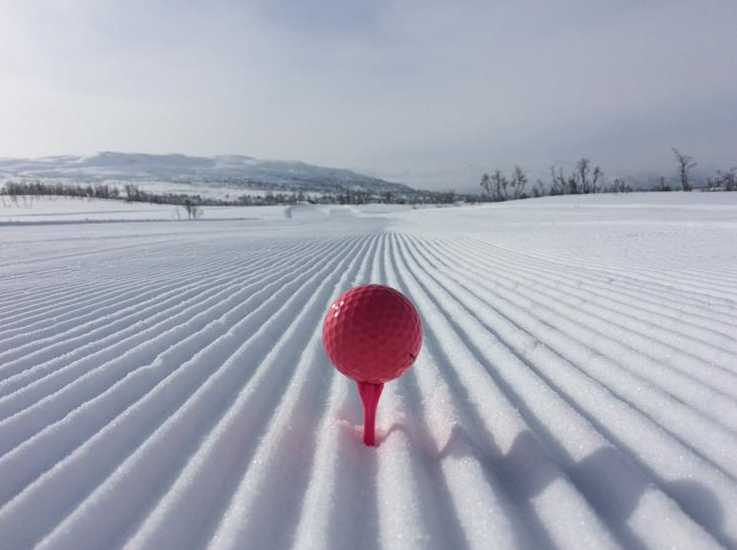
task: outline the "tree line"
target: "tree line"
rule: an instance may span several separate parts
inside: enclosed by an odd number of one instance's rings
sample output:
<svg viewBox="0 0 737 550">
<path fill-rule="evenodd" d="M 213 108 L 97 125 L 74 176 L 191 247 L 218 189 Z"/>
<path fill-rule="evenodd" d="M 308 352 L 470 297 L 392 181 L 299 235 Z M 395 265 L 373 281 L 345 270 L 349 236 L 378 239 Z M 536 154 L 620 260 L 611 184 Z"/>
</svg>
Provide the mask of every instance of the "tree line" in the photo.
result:
<svg viewBox="0 0 737 550">
<path fill-rule="evenodd" d="M 237 196 L 226 194 L 224 198 L 204 197 L 199 194 L 171 193 L 154 193 L 134 184 L 125 184 L 122 190 L 115 186 L 104 184 L 73 184 L 35 180 L 36 181 L 7 181 L 0 190 L 0 195 L 7 195 L 11 197 L 26 196 L 59 196 L 95 199 L 108 199 L 171 205 L 184 207 L 189 217 L 198 217 L 196 207 L 209 206 L 260 206 L 304 204 L 305 203 L 354 205 L 372 203 L 405 204 L 442 204 L 455 202 L 457 196 L 454 191 L 420 191 L 404 192 L 386 191 L 373 193 L 361 190 L 342 190 L 334 193 L 306 194 L 302 191 L 290 192 L 281 192 L 267 191 L 262 195 L 245 194 Z"/>
<path fill-rule="evenodd" d="M 82 185 L 66 184 L 55 182 L 43 182 L 39 181 L 25 182 L 19 182 L 7 181 L 0 190 L 0 194 L 12 196 L 25 195 L 43 195 L 77 197 L 86 198 L 109 199 L 120 199 L 120 192 L 117 187 L 104 184 L 90 184 Z"/>
<path fill-rule="evenodd" d="M 616 178 L 608 184 L 604 184 L 604 174 L 599 166 L 593 167 L 589 159 L 581 158 L 569 173 L 565 173 L 562 167 L 551 166 L 549 183 L 538 179 L 533 187 L 527 193 L 528 177 L 520 166 L 514 167 L 509 177 L 496 169 L 491 175 L 487 173 L 483 174 L 480 184 L 484 198 L 489 201 L 495 202 L 544 196 L 601 193 L 626 193 L 634 190 L 624 178 Z M 657 191 L 670 191 L 675 190 L 692 191 L 694 186 L 690 171 L 698 165 L 692 157 L 681 153 L 678 149 L 672 148 L 678 170 L 678 184 L 671 187 L 663 175 L 651 188 L 642 190 Z M 737 167 L 725 171 L 717 170 L 717 175 L 706 180 L 704 190 L 715 191 L 737 191 Z"/>
</svg>

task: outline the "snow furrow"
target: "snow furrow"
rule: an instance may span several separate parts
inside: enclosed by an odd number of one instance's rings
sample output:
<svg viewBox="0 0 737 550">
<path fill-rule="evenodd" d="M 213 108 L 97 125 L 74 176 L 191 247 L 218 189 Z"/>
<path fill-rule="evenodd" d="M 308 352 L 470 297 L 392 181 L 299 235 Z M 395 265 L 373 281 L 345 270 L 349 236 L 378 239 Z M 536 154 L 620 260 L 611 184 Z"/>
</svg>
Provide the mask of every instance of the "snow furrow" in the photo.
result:
<svg viewBox="0 0 737 550">
<path fill-rule="evenodd" d="M 84 403 L 106 396 L 117 405 L 103 410 L 105 415 L 113 414 L 118 408 L 127 406 L 128 402 L 169 375 L 171 371 L 201 348 L 230 331 L 232 320 L 247 320 L 251 323 L 257 323 L 268 315 L 261 306 L 275 306 L 274 298 L 284 292 L 283 283 L 293 278 L 293 268 L 276 273 L 231 293 L 226 300 L 214 299 L 204 303 L 195 304 L 196 309 L 185 312 L 172 328 L 163 331 L 154 327 L 144 332 L 142 342 L 136 346 L 121 346 L 122 353 L 115 351 L 109 354 L 110 360 L 95 368 L 96 360 L 89 361 L 89 371 L 72 379 L 58 391 L 38 400 L 34 405 L 0 422 L 0 443 L 6 444 L 0 453 L 7 451 L 9 447 L 28 438 L 39 428 L 57 421 Z M 95 425 L 103 422 L 100 417 L 92 416 Z M 327 246 L 327 253 L 336 246 Z M 320 264 L 317 258 L 313 264 Z M 71 440 L 65 440 L 67 446 Z"/>
<path fill-rule="evenodd" d="M 24 528 L 15 532 L 15 548 L 21 549 L 40 538 L 48 529 L 82 503 L 87 493 L 101 483 L 127 454 L 141 448 L 142 437 L 157 449 L 167 440 L 150 437 L 170 426 L 172 436 L 191 446 L 198 439 L 189 437 L 195 427 L 186 423 L 187 417 L 196 420 L 206 431 L 214 419 L 211 413 L 197 416 L 196 411 L 204 408 L 205 412 L 217 403 L 225 405 L 222 399 L 216 402 L 202 397 L 217 390 L 228 389 L 231 396 L 253 375 L 253 369 L 245 368 L 240 362 L 258 364 L 258 357 L 268 352 L 274 334 L 289 326 L 293 317 L 284 305 L 298 303 L 310 289 L 303 284 L 305 278 L 318 282 L 326 262 L 318 259 L 317 264 L 285 285 L 268 299 L 269 309 L 262 308 L 259 316 L 248 316 L 234 325 L 226 323 L 228 330 L 221 338 L 208 345 L 192 347 L 198 350 L 189 361 L 172 363 L 181 365 L 151 391 L 125 410 L 122 415 L 103 423 L 103 429 L 33 482 L 0 509 L 0 529 L 15 522 L 30 509 L 35 510 L 35 521 L 24 523 Z M 163 456 L 160 451 L 153 455 L 156 464 L 162 464 L 162 458 L 177 461 L 185 456 L 168 448 Z M 330 257 L 338 256 L 356 246 L 354 242 L 335 243 Z M 100 408 L 99 400 L 96 408 L 90 403 L 77 413 L 96 417 Z M 44 491 L 53 486 L 58 497 L 52 503 L 43 499 Z M 18 461 L 15 468 L 27 468 L 27 461 Z M 124 492 L 134 486 L 128 482 L 121 486 Z M 192 413 L 183 417 L 182 404 Z M 76 430 L 76 423 L 70 420 L 67 425 Z M 142 425 L 148 426 L 143 433 L 136 427 Z M 143 474 L 146 470 L 133 469 L 133 473 Z M 282 302 L 281 293 L 289 297 Z M 68 505 L 76 502 L 71 511 Z"/>
<path fill-rule="evenodd" d="M 226 312 L 229 303 L 237 303 L 239 309 L 251 307 L 254 300 L 268 297 L 269 289 L 278 287 L 279 282 L 290 277 L 293 267 L 310 256 L 298 254 L 273 263 L 269 274 L 260 273 L 250 274 L 236 285 L 229 285 L 206 295 L 201 294 L 189 302 L 180 304 L 180 311 L 163 311 L 160 320 L 151 317 L 140 327 L 121 341 L 111 343 L 103 349 L 58 367 L 47 376 L 31 383 L 9 395 L 0 399 L 0 418 L 11 416 L 30 404 L 38 402 L 71 384 L 86 381 L 85 374 L 98 378 L 102 376 L 109 382 L 133 372 L 135 365 L 144 366 L 167 346 L 166 338 L 157 344 L 155 338 L 161 335 L 186 334 L 209 324 L 214 312 Z M 111 377 L 111 369 L 120 373 Z M 309 248 L 310 253 L 317 252 Z"/>
<path fill-rule="evenodd" d="M 577 268 L 571 267 L 568 274 L 561 266 L 553 267 L 545 264 L 517 261 L 508 257 L 498 257 L 493 254 L 484 254 L 483 250 L 476 247 L 468 247 L 481 253 L 479 256 L 488 260 L 489 266 L 495 270 L 504 271 L 512 267 L 516 275 L 527 273 L 530 279 L 539 282 L 542 286 L 550 288 L 567 288 L 587 297 L 613 304 L 638 320 L 655 320 L 658 325 L 671 324 L 678 326 L 686 317 L 690 327 L 707 340 L 711 338 L 718 345 L 730 345 L 733 352 L 737 347 L 737 341 L 732 333 L 724 329 L 725 323 L 737 329 L 737 319 L 732 315 L 725 315 L 715 319 L 715 310 L 701 307 L 685 307 L 683 300 L 674 301 L 672 294 L 659 300 L 648 299 L 647 292 L 640 289 L 630 295 L 622 288 L 615 285 L 614 275 L 604 273 L 597 278 L 587 273 L 584 277 Z"/>
<path fill-rule="evenodd" d="M 714 415 L 715 419 L 737 429 L 737 403 L 732 396 L 737 395 L 737 380 L 731 373 L 694 359 L 679 361 L 678 350 L 666 349 L 663 353 L 666 363 L 656 361 L 649 355 L 658 345 L 635 334 L 637 342 L 644 343 L 639 347 L 625 336 L 632 332 L 621 326 L 612 327 L 594 316 L 589 315 L 564 303 L 551 299 L 545 294 L 530 291 L 514 280 L 489 274 L 488 270 L 477 270 L 470 261 L 465 261 L 456 255 L 446 261 L 441 260 L 443 252 L 434 256 L 455 280 L 468 280 L 466 290 L 483 288 L 492 293 L 492 299 L 485 302 L 493 306 L 493 296 L 497 294 L 519 307 L 534 313 L 536 319 L 550 326 L 567 327 L 567 334 L 579 334 L 584 337 L 587 346 L 602 356 L 621 363 L 624 368 L 654 383 L 678 398 L 690 403 L 706 414 Z M 611 338 L 609 334 L 616 334 L 618 339 Z M 463 265 L 463 270 L 455 267 Z M 596 327 L 598 332 L 589 328 Z"/>
<path fill-rule="evenodd" d="M 637 271 L 643 268 L 627 269 L 623 266 L 611 265 L 604 265 L 599 268 L 593 267 L 588 260 L 584 266 L 580 258 L 571 258 L 566 261 L 549 259 L 539 253 L 531 253 L 527 251 L 520 251 L 501 246 L 482 239 L 478 240 L 483 243 L 494 248 L 515 254 L 519 257 L 535 260 L 536 259 L 549 265 L 553 263 L 564 269 L 574 268 L 582 274 L 591 274 L 610 277 L 615 276 L 620 280 L 628 285 L 640 285 L 645 289 L 649 288 L 661 291 L 668 295 L 688 299 L 696 299 L 701 303 L 710 307 L 721 306 L 728 302 L 730 307 L 737 302 L 737 296 L 730 293 L 723 293 L 711 286 L 706 285 L 699 279 L 691 277 L 684 281 L 671 280 L 665 273 L 665 269 L 656 270 L 652 269 L 643 270 L 648 274 L 641 274 Z"/>
<path fill-rule="evenodd" d="M 734 205 L 698 210 L 713 194 L 673 195 L 684 206 L 660 205 L 663 194 L 624 197 L 556 197 L 489 206 L 440 209 L 360 206 L 343 209 L 303 206 L 289 219 L 281 208 L 252 210 L 263 220 L 7 227 L 0 239 L 0 550 L 192 549 L 279 548 L 335 550 L 445 549 L 596 550 L 737 549 L 737 295 Z M 350 287 L 371 281 L 396 287 L 414 302 L 423 321 L 424 345 L 414 366 L 384 388 L 376 421 L 378 447 L 363 446 L 361 404 L 355 384 L 332 367 L 321 346 L 321 324 L 330 301 Z"/>
<path fill-rule="evenodd" d="M 486 433 L 486 428 L 477 416 L 467 407 L 457 405 L 467 400 L 467 390 L 455 380 L 455 389 L 465 394 L 466 398 L 458 401 L 446 380 L 453 372 L 446 368 L 444 377 L 438 369 L 438 362 L 449 364 L 436 345 L 429 344 L 438 338 L 429 332 L 433 327 L 426 327 L 427 349 L 423 351 L 418 365 L 399 381 L 405 399 L 413 404 L 412 413 L 399 417 L 406 420 L 406 431 L 419 455 L 414 459 L 428 469 L 429 486 L 437 488 L 434 495 L 429 495 L 438 508 L 437 517 L 457 516 L 459 520 L 455 535 L 456 541 L 439 541 L 437 548 L 458 547 L 485 548 L 490 546 L 504 548 L 541 548 L 554 546 L 539 517 L 525 499 L 519 499 L 513 490 L 510 495 L 502 480 L 506 477 L 500 468 L 504 457 L 488 434 L 479 450 L 468 441 L 464 426 L 474 425 L 476 433 Z M 391 261 L 393 266 L 387 282 L 414 299 L 418 288 L 411 279 L 412 270 L 397 256 L 397 237 L 393 241 Z M 489 524 L 488 511 L 497 509 L 505 512 L 494 517 L 495 523 Z M 440 508 L 447 500 L 454 505 L 450 511 Z M 473 487 L 472 491 L 456 491 L 455 487 Z M 541 464 L 543 471 L 551 465 Z"/>
<path fill-rule="evenodd" d="M 7 393 L 6 387 L 14 388 L 16 382 L 13 378 L 24 381 L 37 379 L 38 371 L 44 372 L 53 369 L 57 369 L 81 357 L 112 346 L 115 342 L 124 340 L 145 328 L 149 330 L 156 326 L 165 327 L 158 321 L 165 320 L 171 323 L 179 312 L 187 309 L 198 301 L 201 303 L 223 287 L 250 284 L 253 280 L 280 269 L 282 262 L 268 258 L 254 263 L 244 269 L 237 265 L 229 272 L 213 277 L 204 274 L 205 280 L 198 276 L 195 282 L 183 284 L 169 293 L 159 294 L 150 301 L 142 302 L 133 307 L 131 314 L 122 318 L 117 322 L 109 322 L 100 328 L 89 332 L 74 339 L 70 339 L 44 347 L 34 353 L 29 353 L 14 361 L 8 361 L 0 371 L 3 379 L 0 383 L 0 395 Z M 302 255 L 316 252 L 319 247 L 307 247 Z M 299 255 L 285 256 L 291 261 L 298 259 Z"/>
<path fill-rule="evenodd" d="M 538 442 L 537 435 L 542 431 L 539 423 L 522 407 L 518 396 L 506 381 L 496 376 L 495 363 L 513 363 L 519 361 L 502 346 L 495 346 L 488 357 L 469 347 L 466 332 L 458 328 L 456 316 L 427 284 L 426 276 L 410 264 L 408 272 L 414 274 L 413 297 L 424 313 L 423 320 L 428 328 L 425 339 L 428 348 L 440 358 L 440 376 L 450 384 L 458 407 L 465 410 L 469 423 L 452 427 L 445 446 L 452 455 L 468 460 L 467 454 L 483 457 L 483 462 L 497 465 L 498 474 L 510 496 L 524 511 L 526 517 L 541 518 L 531 523 L 544 536 L 549 529 L 556 542 L 550 546 L 569 547 L 573 544 L 591 548 L 610 548 L 614 543 L 588 503 L 578 496 L 575 480 L 569 480 L 566 473 L 567 465 L 572 459 L 563 448 L 558 451 L 564 457 L 561 469 L 553 462 L 545 448 Z M 593 452 L 604 443 L 586 423 L 571 422 L 566 411 L 562 423 L 556 423 L 575 443 L 571 453 L 584 453 L 589 449 Z M 632 537 L 619 527 L 613 530 L 624 542 L 623 547 L 632 547 Z M 588 525 L 586 532 L 571 530 L 570 525 Z"/>
<path fill-rule="evenodd" d="M 6 361 L 58 340 L 66 340 L 77 334 L 85 334 L 96 326 L 107 322 L 111 316 L 124 313 L 149 300 L 155 300 L 163 293 L 176 290 L 187 284 L 187 280 L 173 280 L 167 278 L 165 284 L 155 286 L 136 280 L 127 285 L 128 291 L 107 292 L 104 300 L 97 298 L 90 301 L 89 305 L 71 308 L 61 312 L 54 312 L 53 316 L 45 312 L 44 317 L 51 316 L 54 325 L 34 330 L 24 326 L 23 333 L 0 342 L 0 349 L 6 347 L 15 349 L 5 353 L 0 353 L 0 361 Z M 232 260 L 225 265 L 209 266 L 205 273 L 197 274 L 190 267 L 189 280 L 207 277 L 208 273 L 228 272 Z"/>
<path fill-rule="evenodd" d="M 257 352 L 254 339 L 231 354 L 215 374 L 173 415 L 129 457 L 53 532 L 37 547 L 62 548 L 75 548 L 80 538 L 86 538 L 89 545 L 102 544 L 116 536 L 120 539 L 126 525 L 135 524 L 134 518 L 147 509 L 146 503 L 127 498 L 125 507 L 120 506 L 120 493 L 125 494 L 127 485 L 134 481 L 162 489 L 169 487 L 163 500 L 146 517 L 152 523 L 173 513 L 180 521 L 181 529 L 174 531 L 166 529 L 153 535 L 153 541 L 143 542 L 142 547 L 177 548 L 203 537 L 207 518 L 202 515 L 202 505 L 214 516 L 218 507 L 209 499 L 223 499 L 237 476 L 230 473 L 245 461 L 245 446 L 263 437 L 256 425 L 267 419 L 275 406 L 280 411 L 278 389 L 283 386 L 297 387 L 287 381 L 294 375 L 293 364 L 289 355 L 303 348 L 299 345 L 288 351 L 289 346 L 299 329 L 301 324 L 310 319 L 309 310 L 290 317 L 290 310 L 306 296 L 315 302 L 319 302 L 320 291 L 329 292 L 334 278 L 340 276 L 341 261 L 323 261 L 324 268 L 318 271 L 281 305 L 281 310 L 263 327 L 262 338 L 275 332 L 271 325 L 287 320 L 288 327 L 263 359 L 258 359 L 271 345 Z M 232 397 L 221 402 L 222 413 L 214 409 L 208 395 L 223 395 L 222 388 L 231 386 Z M 107 531 L 89 529 L 99 517 L 107 517 L 109 508 L 115 511 L 115 520 L 107 522 Z M 198 440 L 188 435 L 200 425 L 200 432 L 207 435 L 193 452 L 185 448 Z M 239 360 L 254 364 L 254 369 L 244 369 Z M 153 490 L 144 496 L 150 499 L 156 496 Z M 144 536 L 147 530 L 144 524 L 138 532 Z M 359 249 L 354 246 L 348 250 L 348 256 Z M 364 248 L 366 242 L 354 243 Z M 187 498 L 193 490 L 196 497 Z M 245 376 L 247 380 L 234 383 Z"/>
<path fill-rule="evenodd" d="M 614 395 L 641 411 L 667 431 L 679 437 L 680 441 L 685 442 L 696 452 L 711 459 L 733 477 L 737 471 L 737 464 L 733 455 L 726 451 L 725 442 L 737 447 L 737 434 L 726 429 L 716 420 L 707 418 L 665 394 L 656 386 L 637 379 L 622 369 L 617 363 L 594 352 L 587 346 L 604 336 L 582 326 L 572 326 L 558 315 L 548 321 L 542 307 L 535 307 L 535 318 L 527 313 L 530 307 L 517 307 L 501 296 L 497 297 L 491 292 L 479 292 L 471 289 L 478 288 L 479 281 L 471 281 L 471 288 L 456 281 L 454 286 L 481 301 L 519 329 L 536 338 L 559 356 L 578 368 L 589 376 L 605 384 Z M 565 334 L 581 334 L 587 343 L 571 338 Z M 439 280 L 445 280 L 444 275 L 433 270 L 433 277 Z"/>
<path fill-rule="evenodd" d="M 27 278 L 26 287 L 15 291 L 24 297 L 17 300 L 22 306 L 10 303 L 0 314 L 0 319 L 6 319 L 10 322 L 0 325 L 0 329 L 4 333 L 6 329 L 20 326 L 21 330 L 29 320 L 53 318 L 64 312 L 68 305 L 81 306 L 95 302 L 101 296 L 108 296 L 113 292 L 118 292 L 127 288 L 133 289 L 151 285 L 152 277 L 147 264 L 142 261 L 140 248 L 137 254 L 123 257 L 105 258 L 84 265 L 84 269 L 79 269 L 75 278 L 63 278 L 62 282 L 45 285 L 43 289 L 30 288 Z M 152 279 L 168 280 L 195 273 L 192 266 L 182 261 L 188 254 L 186 246 L 183 250 L 168 250 L 159 254 L 157 258 L 171 258 L 174 262 Z M 91 271 L 102 269 L 106 271 L 115 264 L 123 264 L 126 276 L 122 281 L 117 278 L 107 278 L 92 284 L 88 278 Z M 231 260 L 227 257 L 218 260 L 224 265 Z M 209 265 L 206 270 L 216 270 L 218 265 Z M 30 312 L 34 316 L 29 319 L 23 317 Z M 145 255 L 152 254 L 147 249 Z"/>
<path fill-rule="evenodd" d="M 666 464 L 663 470 L 682 479 L 695 478 L 709 482 L 709 489 L 721 497 L 722 502 L 730 503 L 735 498 L 728 482 L 694 455 L 688 456 L 687 450 L 675 442 L 667 441 L 667 437 L 620 403 L 579 376 L 533 338 L 528 341 L 516 330 L 503 324 L 493 333 L 470 311 L 441 285 L 419 276 L 420 284 L 425 285 L 464 335 L 467 346 L 474 348 L 480 357 L 488 357 L 489 369 L 504 378 L 507 391 L 520 392 L 514 403 L 536 412 L 536 433 L 541 431 L 540 418 L 555 418 L 559 420 L 550 427 L 559 429 L 563 423 L 570 429 L 581 423 L 600 433 L 600 443 L 587 448 L 581 445 L 581 434 L 567 436 L 562 433 L 548 436 L 548 443 L 557 442 L 573 455 L 559 460 L 584 462 L 587 454 L 594 456 L 599 452 L 603 453 L 602 464 L 595 463 L 591 468 L 617 468 L 617 482 L 607 486 L 607 500 L 617 503 L 612 510 L 610 503 L 602 499 L 603 484 L 591 485 L 591 481 L 578 482 L 577 487 L 592 505 L 598 504 L 600 513 L 625 540 L 655 535 L 647 532 L 648 524 L 665 513 L 673 517 L 679 508 L 663 494 L 650 494 L 648 479 L 652 476 L 628 466 L 629 460 L 607 450 L 613 443 L 615 448 L 623 448 L 622 441 L 611 438 L 610 431 L 602 429 L 609 417 L 598 412 L 616 410 L 619 418 L 626 418 L 625 426 L 616 433 L 621 436 L 626 430 L 628 435 L 641 434 L 636 428 L 644 429 L 650 438 L 659 440 L 659 447 L 681 456 L 682 460 L 678 465 Z M 683 541 L 698 539 L 703 547 L 714 547 L 714 542 L 700 525 L 681 512 L 682 516 L 668 533 L 656 533 L 661 539 L 645 543 L 657 547 L 670 543 L 676 547 Z M 642 448 L 637 458 L 657 460 L 663 467 L 661 455 Z M 581 408 L 579 401 L 587 398 L 600 404 L 593 410 Z M 639 505 L 632 510 L 631 496 L 635 487 L 641 493 Z M 574 398 L 562 390 L 562 383 L 576 392 Z M 506 343 L 507 338 L 521 340 L 520 345 Z M 410 263 L 414 273 L 422 274 L 423 270 Z M 640 448 L 641 439 L 635 438 L 629 442 Z M 542 361 L 529 362 L 537 354 L 543 355 Z M 541 367 L 554 371 L 544 377 L 541 372 Z M 505 368 L 493 368 L 494 364 L 505 365 Z M 637 523 L 634 527 L 628 525 L 630 521 Z M 643 499 L 649 504 L 643 508 Z M 732 526 L 724 526 L 725 531 Z"/>
<path fill-rule="evenodd" d="M 641 347 L 652 353 L 656 350 L 667 362 L 693 364 L 693 358 L 686 357 L 691 355 L 711 366 L 716 365 L 728 371 L 734 371 L 732 358 L 737 349 L 726 349 L 698 340 L 688 334 L 699 331 L 689 321 L 683 320 L 678 322 L 679 328 L 677 332 L 673 326 L 669 331 L 664 330 L 658 323 L 651 320 L 643 320 L 630 314 L 619 304 L 596 295 L 592 295 L 573 286 L 557 281 L 553 284 L 536 275 L 529 278 L 516 271 L 510 272 L 499 266 L 493 264 L 486 269 L 488 279 L 496 278 L 498 273 L 507 273 L 506 277 L 516 289 L 538 294 L 544 294 L 577 310 L 588 312 L 609 324 L 612 328 L 612 333 L 627 332 L 631 339 L 641 342 Z M 719 343 L 729 348 L 736 348 L 731 338 L 727 339 L 719 336 Z M 486 262 L 475 260 L 484 266 Z M 630 327 L 640 329 L 635 332 Z"/>
</svg>

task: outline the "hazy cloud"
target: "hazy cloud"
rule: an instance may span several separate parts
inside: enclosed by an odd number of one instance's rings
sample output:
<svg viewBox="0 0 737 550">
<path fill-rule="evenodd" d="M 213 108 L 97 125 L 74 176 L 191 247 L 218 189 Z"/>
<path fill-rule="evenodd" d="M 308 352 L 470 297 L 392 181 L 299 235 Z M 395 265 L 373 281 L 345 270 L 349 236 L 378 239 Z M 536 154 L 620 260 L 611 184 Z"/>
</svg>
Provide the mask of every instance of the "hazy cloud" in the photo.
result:
<svg viewBox="0 0 737 550">
<path fill-rule="evenodd" d="M 204 154 L 239 153 L 268 158 L 292 158 L 329 165 L 360 168 L 387 175 L 402 174 L 410 183 L 460 187 L 475 169 L 508 168 L 514 163 L 537 165 L 589 156 L 610 171 L 656 168 L 670 164 L 670 146 L 677 145 L 708 165 L 737 165 L 737 3 L 730 0 L 623 0 L 503 1 L 338 0 L 174 1 L 50 0 L 39 2 L 5 1 L 0 9 L 0 156 L 33 156 L 115 150 Z"/>
</svg>

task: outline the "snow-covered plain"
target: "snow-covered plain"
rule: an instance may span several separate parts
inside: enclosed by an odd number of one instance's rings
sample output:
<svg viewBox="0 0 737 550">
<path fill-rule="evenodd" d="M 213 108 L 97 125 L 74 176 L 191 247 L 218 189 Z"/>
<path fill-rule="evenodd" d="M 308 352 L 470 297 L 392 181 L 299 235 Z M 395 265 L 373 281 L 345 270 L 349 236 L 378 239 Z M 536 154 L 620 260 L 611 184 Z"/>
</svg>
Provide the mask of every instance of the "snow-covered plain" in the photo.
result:
<svg viewBox="0 0 737 550">
<path fill-rule="evenodd" d="M 737 194 L 666 194 L 548 198 L 477 207 L 414 210 L 386 208 L 248 208 L 199 220 L 115 223 L 82 223 L 89 213 L 62 216 L 65 205 L 0 228 L 0 549 L 368 548 L 687 549 L 737 548 Z M 354 385 L 331 367 L 321 347 L 321 321 L 330 300 L 351 286 L 371 281 L 392 285 L 413 299 L 423 319 L 426 336 L 418 362 L 400 380 L 387 384 L 378 406 L 378 449 L 361 445 L 361 407 Z"/>
</svg>

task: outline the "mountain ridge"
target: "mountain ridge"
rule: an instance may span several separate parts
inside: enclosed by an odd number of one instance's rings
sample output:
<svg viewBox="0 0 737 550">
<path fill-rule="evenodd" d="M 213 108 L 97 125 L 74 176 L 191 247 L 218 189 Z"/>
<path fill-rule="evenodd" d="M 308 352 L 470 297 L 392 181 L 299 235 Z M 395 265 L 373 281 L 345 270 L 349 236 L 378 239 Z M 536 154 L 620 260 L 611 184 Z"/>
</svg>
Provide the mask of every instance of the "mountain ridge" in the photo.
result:
<svg viewBox="0 0 737 550">
<path fill-rule="evenodd" d="M 250 188 L 259 187 L 276 190 L 389 192 L 406 193 L 414 191 L 413 187 L 358 173 L 352 170 L 319 166 L 293 160 L 265 160 L 243 155 L 192 156 L 175 153 L 168 154 L 124 153 L 112 151 L 103 151 L 90 156 L 58 155 L 32 159 L 22 158 L 0 158 L 0 177 L 71 180 L 87 183 L 111 181 L 167 181 L 181 183 L 209 183 L 222 186 Z"/>
</svg>

